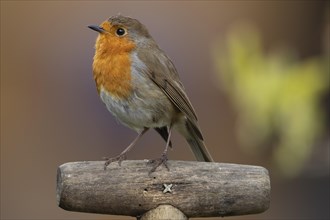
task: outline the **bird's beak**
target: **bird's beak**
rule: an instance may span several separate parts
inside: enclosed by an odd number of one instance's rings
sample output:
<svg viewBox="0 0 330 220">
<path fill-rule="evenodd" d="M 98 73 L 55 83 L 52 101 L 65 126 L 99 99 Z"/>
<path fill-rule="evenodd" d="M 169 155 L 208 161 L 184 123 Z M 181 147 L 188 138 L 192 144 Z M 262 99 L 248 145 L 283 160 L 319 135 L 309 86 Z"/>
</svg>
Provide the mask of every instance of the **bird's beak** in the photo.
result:
<svg viewBox="0 0 330 220">
<path fill-rule="evenodd" d="M 105 31 L 102 27 L 95 25 L 89 25 L 88 27 L 91 29 L 100 33 L 104 33 Z"/>
</svg>

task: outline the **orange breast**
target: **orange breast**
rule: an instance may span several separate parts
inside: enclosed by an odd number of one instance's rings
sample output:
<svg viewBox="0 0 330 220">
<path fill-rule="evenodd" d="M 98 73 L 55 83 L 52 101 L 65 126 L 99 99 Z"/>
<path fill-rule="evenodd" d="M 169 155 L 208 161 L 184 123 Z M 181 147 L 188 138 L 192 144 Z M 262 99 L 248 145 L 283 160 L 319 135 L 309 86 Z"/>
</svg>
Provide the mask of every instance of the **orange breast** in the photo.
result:
<svg viewBox="0 0 330 220">
<path fill-rule="evenodd" d="M 102 87 L 114 98 L 123 99 L 127 99 L 130 95 L 132 91 L 131 74 L 131 61 L 130 52 L 134 49 L 135 45 L 133 42 L 126 38 L 119 38 L 116 36 L 109 35 L 99 35 L 95 46 L 96 50 L 94 58 L 93 67 L 93 73 L 97 88 L 99 94 Z"/>
</svg>

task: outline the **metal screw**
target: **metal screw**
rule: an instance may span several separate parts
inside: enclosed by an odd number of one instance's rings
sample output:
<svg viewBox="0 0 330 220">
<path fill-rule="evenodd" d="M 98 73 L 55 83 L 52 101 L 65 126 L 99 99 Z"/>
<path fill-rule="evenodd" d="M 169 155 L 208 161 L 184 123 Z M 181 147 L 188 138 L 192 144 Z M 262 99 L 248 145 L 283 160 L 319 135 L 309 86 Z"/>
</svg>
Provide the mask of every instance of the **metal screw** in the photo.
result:
<svg viewBox="0 0 330 220">
<path fill-rule="evenodd" d="M 168 184 L 163 184 L 164 188 L 163 193 L 168 193 L 166 192 L 172 193 L 171 186 L 172 188 L 173 184 L 170 184 L 166 185 Z"/>
</svg>

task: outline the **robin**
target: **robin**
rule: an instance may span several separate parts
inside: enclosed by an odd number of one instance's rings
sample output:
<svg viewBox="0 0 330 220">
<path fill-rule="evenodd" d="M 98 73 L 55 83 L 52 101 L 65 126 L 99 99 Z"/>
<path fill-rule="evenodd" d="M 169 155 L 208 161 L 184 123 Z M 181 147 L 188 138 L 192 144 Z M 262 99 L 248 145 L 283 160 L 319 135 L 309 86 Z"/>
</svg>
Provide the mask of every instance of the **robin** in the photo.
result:
<svg viewBox="0 0 330 220">
<path fill-rule="evenodd" d="M 137 131 L 138 135 L 126 149 L 116 157 L 105 158 L 104 170 L 112 162 L 117 161 L 121 166 L 121 162 L 126 159 L 126 154 L 147 131 L 151 128 L 155 129 L 166 142 L 165 149 L 161 157 L 153 161 L 155 165 L 150 172 L 154 172 L 159 165 L 164 164 L 167 169 L 167 155 L 168 147 L 171 147 L 171 137 L 172 129 L 176 130 L 185 137 L 198 161 L 214 161 L 203 143 L 203 137 L 197 122 L 197 118 L 196 114 L 180 80 L 175 66 L 165 53 L 158 46 L 144 25 L 137 20 L 129 17 L 120 15 L 111 17 L 100 25 L 91 25 L 87 27 L 99 33 L 95 46 L 95 53 L 93 61 L 93 74 L 99 96 L 106 106 L 109 111 L 123 124 L 132 129 Z"/>
</svg>

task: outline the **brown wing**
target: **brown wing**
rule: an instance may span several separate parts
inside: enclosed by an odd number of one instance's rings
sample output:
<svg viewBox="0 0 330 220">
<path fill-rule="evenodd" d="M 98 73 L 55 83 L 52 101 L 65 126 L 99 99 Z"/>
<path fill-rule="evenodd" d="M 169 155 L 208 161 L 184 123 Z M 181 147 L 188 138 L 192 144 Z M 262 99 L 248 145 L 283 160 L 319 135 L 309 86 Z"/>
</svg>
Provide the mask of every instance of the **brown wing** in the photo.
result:
<svg viewBox="0 0 330 220">
<path fill-rule="evenodd" d="M 163 51 L 159 50 L 157 55 L 146 50 L 141 50 L 138 54 L 139 59 L 145 63 L 147 67 L 146 73 L 155 84 L 159 86 L 180 111 L 184 113 L 190 121 L 197 121 L 197 117 L 193 108 L 185 92 L 176 70 L 171 60 L 167 57 Z"/>
<path fill-rule="evenodd" d="M 195 112 L 185 92 L 182 84 L 180 81 L 179 76 L 176 69 L 171 61 L 164 52 L 158 49 L 158 53 L 151 53 L 150 50 L 143 49 L 138 52 L 138 58 L 146 64 L 147 68 L 146 73 L 155 84 L 159 86 L 162 90 L 172 102 L 181 112 L 185 114 L 187 118 L 190 122 L 195 133 L 203 141 L 203 137 L 197 124 L 197 117 Z"/>
</svg>

